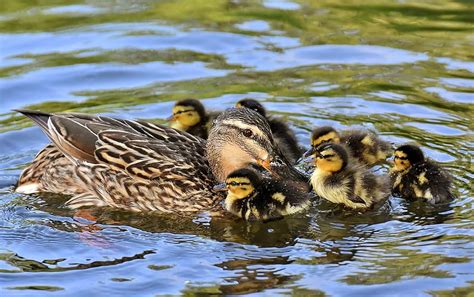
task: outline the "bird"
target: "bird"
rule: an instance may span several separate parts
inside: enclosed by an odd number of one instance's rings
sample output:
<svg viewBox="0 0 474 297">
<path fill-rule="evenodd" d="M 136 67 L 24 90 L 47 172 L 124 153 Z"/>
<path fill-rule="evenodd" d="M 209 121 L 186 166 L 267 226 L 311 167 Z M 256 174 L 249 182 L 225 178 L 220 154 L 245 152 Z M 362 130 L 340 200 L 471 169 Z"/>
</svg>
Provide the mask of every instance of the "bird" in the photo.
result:
<svg viewBox="0 0 474 297">
<path fill-rule="evenodd" d="M 265 175 L 271 176 L 277 180 L 284 180 L 303 191 L 309 191 L 308 176 L 297 170 L 281 151 L 274 138 L 268 122 L 262 115 L 251 109 L 245 108 L 230 108 L 218 116 L 215 120 L 209 135 L 209 140 L 207 143 L 207 155 L 213 174 L 219 182 L 224 182 L 226 177 L 234 170 L 247 167 L 251 167 L 260 171 Z"/>
<path fill-rule="evenodd" d="M 452 178 L 449 173 L 433 161 L 425 157 L 422 150 L 417 146 L 413 144 L 405 144 L 398 147 L 394 153 L 394 161 L 393 166 L 390 170 L 391 186 L 393 195 L 402 197 L 411 200 L 421 199 L 426 201 L 431 204 L 436 204 L 446 202 L 451 200 L 455 197 L 452 193 Z"/>
<path fill-rule="evenodd" d="M 309 207 L 311 202 L 309 193 L 300 191 L 294 187 L 290 186 L 284 181 L 280 181 L 270 178 L 266 178 L 258 172 L 250 168 L 243 168 L 232 172 L 228 175 L 222 188 L 228 192 L 225 202 L 225 209 L 229 212 L 247 221 L 263 221 L 265 222 L 280 219 L 285 216 L 301 212 Z"/>
<path fill-rule="evenodd" d="M 185 99 L 176 102 L 173 108 L 172 112 L 172 116 L 168 119 L 170 123 L 170 127 L 178 130 L 185 131 L 193 135 L 206 139 L 208 138 L 208 134 L 212 121 L 218 114 L 218 112 L 207 112 L 203 104 L 199 100 L 195 99 Z"/>
<path fill-rule="evenodd" d="M 242 141 L 235 139 L 232 127 L 217 127 L 216 145 L 211 145 L 202 138 L 164 126 L 141 121 L 124 120 L 109 117 L 74 113 L 58 113 L 54 114 L 27 110 L 18 110 L 37 124 L 50 139 L 52 143 L 39 153 L 32 162 L 22 173 L 16 188 L 16 192 L 27 194 L 45 192 L 73 195 L 64 205 L 69 208 L 94 207 L 108 206 L 134 211 L 157 211 L 169 213 L 220 211 L 225 195 L 212 189 L 219 181 L 215 176 L 226 176 L 229 172 L 248 166 L 270 173 L 278 165 L 270 164 L 273 159 L 281 167 L 279 152 L 272 142 L 267 139 L 265 148 L 257 143 Z M 258 131 L 254 124 L 254 117 L 261 117 L 256 112 L 243 111 L 224 113 L 221 118 L 220 125 L 229 120 L 238 126 L 249 126 Z M 238 157 L 247 161 L 243 165 L 234 159 L 215 161 L 212 157 L 230 153 L 223 151 L 236 146 L 243 154 Z M 227 143 L 222 143 L 221 139 L 228 139 Z M 265 161 L 258 158 L 265 155 Z M 269 129 L 268 124 L 261 129 Z M 218 163 L 222 166 L 210 167 Z"/>
<path fill-rule="evenodd" d="M 359 162 L 368 166 L 372 166 L 386 160 L 392 153 L 392 148 L 390 143 L 379 138 L 375 133 L 365 130 L 359 130 L 355 129 L 343 131 L 340 133 L 332 127 L 328 126 L 324 126 L 313 129 L 311 136 L 311 146 L 316 147 L 325 143 L 333 143 L 345 145 L 352 157 L 358 160 Z M 309 155 L 305 152 L 305 156 Z"/>
<path fill-rule="evenodd" d="M 274 138 L 280 148 L 282 152 L 285 156 L 291 163 L 295 164 L 305 151 L 300 148 L 297 139 L 294 133 L 285 122 L 278 118 L 270 116 L 267 116 L 267 112 L 263 105 L 256 100 L 252 99 L 242 99 L 236 103 L 236 108 L 248 108 L 253 110 L 257 112 L 261 115 L 266 118 L 269 123 Z"/>
<path fill-rule="evenodd" d="M 352 159 L 344 146 L 332 143 L 328 143 L 317 146 L 313 149 L 315 169 L 310 179 L 311 184 L 315 193 L 322 198 L 334 203 L 342 204 L 350 208 L 357 209 L 369 209 L 379 202 L 384 201 L 390 194 L 389 180 L 387 175 L 376 176 L 363 165 Z"/>
</svg>

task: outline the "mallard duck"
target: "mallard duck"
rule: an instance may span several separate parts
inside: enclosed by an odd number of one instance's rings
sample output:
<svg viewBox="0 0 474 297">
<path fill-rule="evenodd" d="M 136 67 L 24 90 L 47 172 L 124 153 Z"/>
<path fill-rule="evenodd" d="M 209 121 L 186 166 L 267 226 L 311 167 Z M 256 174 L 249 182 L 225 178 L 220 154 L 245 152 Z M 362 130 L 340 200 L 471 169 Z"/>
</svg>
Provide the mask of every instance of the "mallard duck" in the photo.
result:
<svg viewBox="0 0 474 297">
<path fill-rule="evenodd" d="M 164 212 L 192 212 L 219 209 L 225 196 L 212 190 L 218 181 L 214 176 L 225 176 L 232 171 L 249 166 L 265 171 L 259 163 L 273 170 L 277 165 L 269 165 L 271 160 L 279 161 L 278 151 L 270 140 L 264 141 L 267 146 L 262 147 L 257 143 L 235 139 L 233 127 L 215 127 L 218 131 L 216 145 L 207 146 L 204 139 L 170 128 L 145 122 L 124 120 L 107 117 L 81 114 L 51 114 L 34 111 L 21 110 L 22 113 L 37 123 L 53 142 L 37 156 L 31 165 L 25 169 L 20 178 L 16 191 L 23 193 L 48 192 L 74 195 L 65 205 L 71 208 L 78 208 L 84 206 L 109 206 L 136 211 L 158 210 Z M 221 116 L 221 124 L 231 121 L 234 125 L 253 127 L 254 131 L 259 131 L 254 125 L 253 115 L 246 111 L 237 112 L 232 111 Z M 245 154 L 226 160 L 215 160 L 212 156 L 233 155 L 223 151 L 236 147 Z M 211 167 L 209 163 L 223 165 L 220 167 Z M 260 155 L 265 156 L 265 160 L 258 159 Z M 224 144 L 221 139 L 229 139 Z M 268 125 L 262 129 L 269 129 Z"/>
<path fill-rule="evenodd" d="M 269 172 L 272 177 L 278 180 L 285 180 L 303 191 L 309 191 L 308 177 L 294 168 L 293 166 L 281 152 L 274 139 L 268 122 L 262 115 L 248 108 L 230 108 L 217 117 L 210 132 L 207 147 L 208 159 L 214 175 L 218 181 L 224 182 L 226 177 L 234 170 L 247 167 L 264 168 Z"/>
<path fill-rule="evenodd" d="M 296 137 L 294 133 L 285 122 L 278 118 L 272 117 L 267 115 L 266 109 L 257 101 L 253 99 L 244 99 L 236 102 L 236 107 L 239 108 L 243 107 L 251 109 L 257 112 L 268 120 L 273 136 L 276 142 L 284 156 L 293 164 L 301 157 L 304 151 L 299 147 Z"/>
<path fill-rule="evenodd" d="M 451 192 L 452 183 L 450 175 L 437 164 L 431 160 L 426 159 L 421 149 L 417 145 L 406 144 L 397 148 L 394 153 L 394 164 L 390 171 L 392 187 L 392 193 L 407 199 L 423 199 L 432 204 L 449 201 L 455 197 Z"/>
<path fill-rule="evenodd" d="M 311 146 L 316 147 L 325 143 L 333 143 L 346 145 L 351 155 L 361 163 L 366 165 L 371 166 L 384 161 L 392 154 L 391 144 L 378 138 L 374 133 L 364 130 L 347 130 L 340 133 L 330 126 L 325 126 L 314 129 L 311 136 Z"/>
<path fill-rule="evenodd" d="M 183 131 L 185 131 L 193 135 L 206 139 L 208 138 L 208 132 L 210 128 L 212 120 L 219 114 L 216 112 L 206 112 L 205 108 L 202 103 L 198 100 L 194 99 L 185 99 L 176 102 L 174 107 L 172 111 L 173 115 L 169 118 L 170 122 L 170 127 Z"/>
<path fill-rule="evenodd" d="M 390 192 L 389 187 L 389 182 L 387 176 L 377 176 L 367 170 L 364 166 L 353 160 L 343 146 L 336 144 L 323 144 L 316 147 L 312 152 L 315 156 L 315 169 L 311 177 L 311 184 L 316 194 L 321 197 L 334 203 L 340 203 L 351 208 L 362 209 L 370 208 L 375 204 L 387 198 Z"/>
<path fill-rule="evenodd" d="M 260 220 L 264 221 L 268 221 L 282 218 L 284 216 L 297 213 L 309 207 L 310 203 L 310 196 L 307 192 L 302 192 L 283 181 L 263 177 L 259 172 L 249 168 L 242 168 L 231 173 L 226 177 L 224 188 L 229 191 L 225 200 L 225 206 L 226 210 L 248 221 Z"/>
</svg>

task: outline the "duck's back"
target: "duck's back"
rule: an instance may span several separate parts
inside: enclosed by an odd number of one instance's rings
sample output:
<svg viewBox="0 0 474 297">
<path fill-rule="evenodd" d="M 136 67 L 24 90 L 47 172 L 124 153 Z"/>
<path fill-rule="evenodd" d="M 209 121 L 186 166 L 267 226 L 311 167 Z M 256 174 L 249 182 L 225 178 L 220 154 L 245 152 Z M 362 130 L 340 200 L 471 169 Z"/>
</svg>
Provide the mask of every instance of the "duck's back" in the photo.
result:
<svg viewBox="0 0 474 297">
<path fill-rule="evenodd" d="M 30 167 L 24 173 L 41 170 L 39 157 L 49 159 L 54 156 L 56 162 L 67 164 L 62 171 L 52 162 L 45 167 L 56 169 L 43 171 L 41 182 L 56 178 L 65 182 L 73 183 L 78 190 L 66 191 L 47 185 L 39 190 L 43 191 L 77 195 L 69 201 L 68 206 L 75 208 L 87 205 L 107 205 L 134 210 L 158 210 L 167 212 L 197 211 L 215 206 L 223 198 L 218 195 L 214 195 L 211 190 L 214 180 L 205 156 L 205 140 L 173 129 L 144 122 L 122 120 L 106 117 L 100 117 L 78 114 L 55 115 L 28 113 L 24 113 L 36 121 L 54 142 L 55 147 L 49 147 L 37 157 Z M 26 173 L 20 178 L 19 190 L 26 182 Z M 59 150 L 63 156 L 59 156 Z"/>
<path fill-rule="evenodd" d="M 423 198 L 433 204 L 448 201 L 454 198 L 451 192 L 452 183 L 451 178 L 447 172 L 443 171 L 439 165 L 430 160 L 426 160 L 425 162 L 414 165 L 406 175 L 402 179 L 402 183 L 404 184 L 404 188 L 408 188 L 412 197 Z"/>
</svg>

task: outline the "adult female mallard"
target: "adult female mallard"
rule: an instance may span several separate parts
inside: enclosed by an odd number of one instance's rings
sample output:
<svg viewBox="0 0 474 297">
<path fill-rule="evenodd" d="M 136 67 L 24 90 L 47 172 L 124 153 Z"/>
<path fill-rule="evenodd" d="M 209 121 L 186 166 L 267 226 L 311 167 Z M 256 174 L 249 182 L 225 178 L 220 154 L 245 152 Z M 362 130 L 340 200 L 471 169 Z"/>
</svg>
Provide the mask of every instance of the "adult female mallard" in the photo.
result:
<svg viewBox="0 0 474 297">
<path fill-rule="evenodd" d="M 16 191 L 23 193 L 48 192 L 73 195 L 66 205 L 71 208 L 78 208 L 84 206 L 109 206 L 136 211 L 158 210 L 164 212 L 193 212 L 220 209 L 224 195 L 213 190 L 220 177 L 246 166 L 253 166 L 261 169 L 260 163 L 273 171 L 278 164 L 267 165 L 281 159 L 279 152 L 274 146 L 270 134 L 265 136 L 270 138 L 261 143 L 244 141 L 235 138 L 233 127 L 221 127 L 229 122 L 241 127 L 251 127 L 258 135 L 269 129 L 265 120 L 255 112 L 243 109 L 226 111 L 220 118 L 221 126 L 217 126 L 214 132 L 216 140 L 213 145 L 206 146 L 205 140 L 187 133 L 170 128 L 145 122 L 124 120 L 107 117 L 81 114 L 51 114 L 34 111 L 21 110 L 22 113 L 37 123 L 52 141 L 54 145 L 50 145 L 38 154 L 30 166 L 25 169 L 20 178 Z M 231 158 L 227 161 L 212 159 L 226 154 L 233 155 L 224 151 L 235 148 L 244 153 Z M 254 127 L 256 120 L 263 127 Z M 224 144 L 220 139 L 229 139 Z"/>
<path fill-rule="evenodd" d="M 296 137 L 294 133 L 287 124 L 279 118 L 268 116 L 266 110 L 261 103 L 253 99 L 244 99 L 237 102 L 236 105 L 237 108 L 248 108 L 254 110 L 267 119 L 274 138 L 281 151 L 286 158 L 293 164 L 301 157 L 304 152 L 299 146 Z"/>
</svg>

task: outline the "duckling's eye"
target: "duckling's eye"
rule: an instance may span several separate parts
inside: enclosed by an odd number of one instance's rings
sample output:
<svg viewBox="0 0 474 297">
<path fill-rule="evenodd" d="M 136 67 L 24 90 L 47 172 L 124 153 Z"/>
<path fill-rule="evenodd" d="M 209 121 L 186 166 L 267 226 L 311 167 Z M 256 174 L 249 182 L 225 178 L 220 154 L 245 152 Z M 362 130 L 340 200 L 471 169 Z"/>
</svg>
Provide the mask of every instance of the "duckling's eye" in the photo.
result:
<svg viewBox="0 0 474 297">
<path fill-rule="evenodd" d="M 333 154 L 330 154 L 326 155 L 322 155 L 322 158 L 326 159 L 336 156 Z"/>
<path fill-rule="evenodd" d="M 248 129 L 244 129 L 242 133 L 243 133 L 244 136 L 248 138 L 252 137 L 253 133 L 252 130 Z"/>
<path fill-rule="evenodd" d="M 234 186 L 234 187 L 238 185 L 238 183 L 234 181 L 232 182 L 228 185 L 233 186 Z"/>
</svg>

